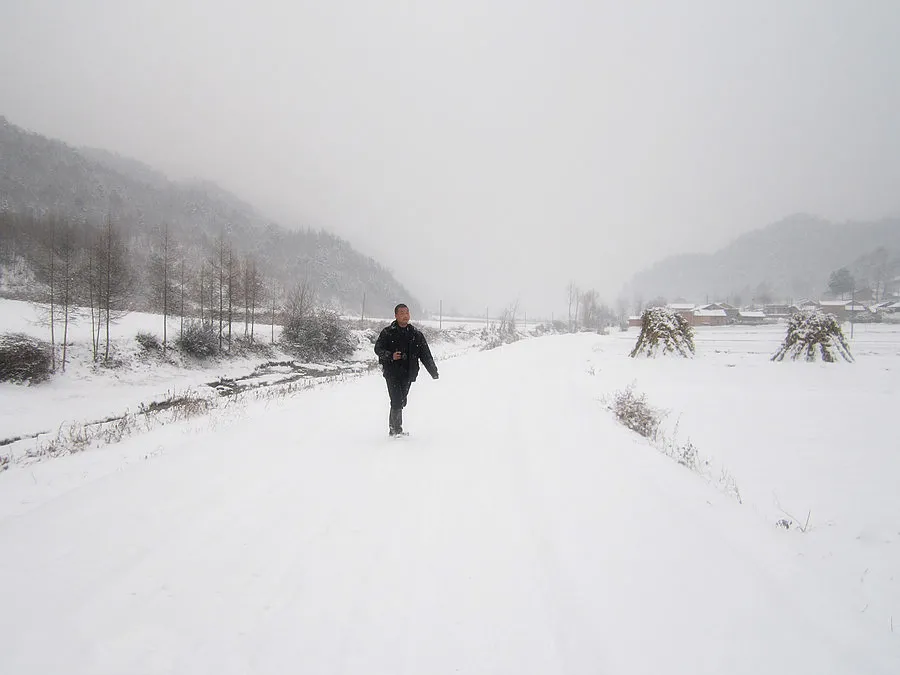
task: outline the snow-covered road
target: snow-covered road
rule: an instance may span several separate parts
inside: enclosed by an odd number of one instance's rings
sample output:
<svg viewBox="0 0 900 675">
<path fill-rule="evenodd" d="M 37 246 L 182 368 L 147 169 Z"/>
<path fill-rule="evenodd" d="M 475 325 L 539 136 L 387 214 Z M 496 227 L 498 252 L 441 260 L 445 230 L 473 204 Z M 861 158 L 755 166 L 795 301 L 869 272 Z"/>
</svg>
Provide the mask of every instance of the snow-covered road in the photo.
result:
<svg viewBox="0 0 900 675">
<path fill-rule="evenodd" d="M 783 533 L 615 423 L 598 399 L 596 379 L 584 367 L 597 336 L 581 335 L 534 340 L 442 363 L 439 382 L 425 376 L 413 386 L 405 419 L 410 438 L 387 439 L 387 394 L 378 375 L 302 393 L 281 406 L 248 410 L 245 419 L 199 434 L 161 430 L 123 444 L 147 449 L 149 457 L 30 497 L 28 482 L 50 481 L 62 469 L 70 476 L 104 449 L 0 473 L 0 554 L 0 674 L 249 673 L 487 674 L 622 673 L 896 673 L 900 657 L 885 647 L 815 579 L 804 576 Z"/>
</svg>

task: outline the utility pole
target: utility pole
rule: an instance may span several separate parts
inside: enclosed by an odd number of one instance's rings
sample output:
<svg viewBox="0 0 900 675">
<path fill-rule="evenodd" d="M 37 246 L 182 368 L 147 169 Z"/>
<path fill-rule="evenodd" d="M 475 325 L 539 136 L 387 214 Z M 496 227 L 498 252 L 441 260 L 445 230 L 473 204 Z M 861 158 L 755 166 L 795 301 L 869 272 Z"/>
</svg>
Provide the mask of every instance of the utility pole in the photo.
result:
<svg viewBox="0 0 900 675">
<path fill-rule="evenodd" d="M 439 330 L 442 330 L 442 300 L 440 300 L 439 303 Z"/>
<path fill-rule="evenodd" d="M 360 326 L 361 328 L 363 324 L 365 319 L 366 293 L 364 290 L 362 305 L 362 310 L 361 315 Z"/>
</svg>

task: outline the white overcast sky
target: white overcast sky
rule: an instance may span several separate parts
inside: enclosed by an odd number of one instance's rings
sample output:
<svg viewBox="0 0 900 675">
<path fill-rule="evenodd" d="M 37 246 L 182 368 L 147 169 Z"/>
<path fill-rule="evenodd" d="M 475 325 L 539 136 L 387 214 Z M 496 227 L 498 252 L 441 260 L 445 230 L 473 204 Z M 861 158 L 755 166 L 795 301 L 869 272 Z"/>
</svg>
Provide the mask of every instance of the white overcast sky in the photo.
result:
<svg viewBox="0 0 900 675">
<path fill-rule="evenodd" d="M 671 253 L 714 250 L 741 233 L 802 210 L 833 219 L 875 218 L 900 212 L 900 0 L 757 0 L 750 1 L 456 0 L 436 1 L 294 0 L 0 0 L 0 110 L 11 122 L 70 143 L 102 147 L 143 160 L 174 177 L 200 176 L 221 183 L 287 226 L 325 227 L 385 264 L 426 304 L 482 311 L 519 298 L 531 314 L 563 310 L 568 280 L 597 289 L 611 301 L 632 273 Z"/>
</svg>

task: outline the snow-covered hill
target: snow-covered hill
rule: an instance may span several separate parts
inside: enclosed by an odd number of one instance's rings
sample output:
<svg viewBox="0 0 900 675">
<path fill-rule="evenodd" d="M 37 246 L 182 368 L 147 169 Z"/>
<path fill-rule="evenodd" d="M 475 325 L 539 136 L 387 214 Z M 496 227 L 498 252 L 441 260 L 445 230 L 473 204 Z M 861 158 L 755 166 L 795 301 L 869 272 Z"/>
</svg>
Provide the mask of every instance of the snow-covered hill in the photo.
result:
<svg viewBox="0 0 900 675">
<path fill-rule="evenodd" d="M 698 331 L 698 356 L 692 361 L 634 361 L 626 356 L 636 334 L 554 336 L 438 361 L 442 379 L 414 384 L 405 416 L 410 438 L 388 440 L 385 384 L 376 374 L 161 427 L 111 446 L 29 465 L 15 463 L 0 476 L 0 671 L 15 673 L 665 673 L 900 673 L 900 613 L 900 497 L 895 487 L 900 468 L 891 416 L 899 400 L 896 374 L 900 335 L 869 326 L 854 339 L 857 364 L 820 365 L 769 363 L 780 335 L 771 329 Z M 604 401 L 609 394 L 631 383 L 669 413 L 712 464 L 730 469 L 741 491 L 741 504 L 708 479 L 679 465 L 615 421 Z M 809 531 L 776 528 L 772 491 L 786 510 L 812 511 Z"/>
<path fill-rule="evenodd" d="M 141 280 L 132 288 L 141 307 L 153 306 L 147 276 L 148 253 L 162 245 L 156 230 L 165 223 L 170 227 L 170 247 L 176 244 L 186 260 L 188 277 L 199 271 L 203 262 L 215 257 L 215 240 L 224 237 L 238 259 L 252 256 L 266 280 L 288 289 L 305 279 L 311 283 L 323 303 L 357 309 L 364 298 L 369 312 L 390 310 L 400 297 L 415 308 L 420 304 L 387 268 L 353 248 L 351 243 L 324 230 L 298 229 L 299 223 L 275 223 L 235 195 L 209 181 L 176 182 L 141 162 L 102 150 L 77 148 L 16 126 L 0 115 L 0 214 L 56 215 L 71 222 L 105 223 L 108 216 L 123 235 L 129 272 Z M 22 283 L 18 271 L 24 259 L 30 276 L 45 257 L 41 234 L 35 238 L 33 221 L 22 233 L 8 221 L 0 226 L 0 294 L 33 299 L 42 291 L 40 285 Z M 80 234 L 73 237 L 77 252 L 88 239 Z"/>
</svg>

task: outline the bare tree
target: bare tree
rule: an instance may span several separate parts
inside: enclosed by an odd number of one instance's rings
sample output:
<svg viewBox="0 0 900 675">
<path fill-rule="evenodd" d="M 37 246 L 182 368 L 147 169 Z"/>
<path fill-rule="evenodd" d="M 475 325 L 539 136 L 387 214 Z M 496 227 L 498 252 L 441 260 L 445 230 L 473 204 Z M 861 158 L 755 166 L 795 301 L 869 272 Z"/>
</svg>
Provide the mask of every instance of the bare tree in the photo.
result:
<svg viewBox="0 0 900 675">
<path fill-rule="evenodd" d="M 69 274 L 72 262 L 71 227 L 68 223 L 53 216 L 43 219 L 29 219 L 33 244 L 31 248 L 33 258 L 30 265 L 37 281 L 41 283 L 41 291 L 36 298 L 43 316 L 42 323 L 49 327 L 51 350 L 51 371 L 55 372 L 57 365 L 57 329 L 62 322 L 64 334 L 63 338 L 64 350 L 67 337 L 67 318 L 69 306 L 68 294 L 71 290 L 71 280 Z"/>
<path fill-rule="evenodd" d="M 62 359 L 61 368 L 64 373 L 66 369 L 67 357 L 68 330 L 71 316 L 70 310 L 75 291 L 74 257 L 76 253 L 74 246 L 72 228 L 66 222 L 60 247 L 61 267 L 60 297 L 63 307 L 63 326 Z"/>
<path fill-rule="evenodd" d="M 49 310 L 46 316 L 46 324 L 50 327 L 51 347 L 51 371 L 56 371 L 56 342 L 55 337 L 57 288 L 56 284 L 58 272 L 58 258 L 57 243 L 59 224 L 55 218 L 50 218 L 42 223 L 38 222 L 34 224 L 37 234 L 42 245 L 43 252 L 34 268 L 37 280 L 45 283 L 47 290 L 40 298 L 47 303 Z"/>
<path fill-rule="evenodd" d="M 568 318 L 569 330 L 573 331 L 572 318 L 572 308 L 574 304 L 576 308 L 576 322 L 577 318 L 578 289 L 574 281 L 571 281 L 566 288 L 568 297 Z"/>
<path fill-rule="evenodd" d="M 79 272 L 79 291 L 82 299 L 87 301 L 90 308 L 91 322 L 91 339 L 93 361 L 97 361 L 99 357 L 99 338 L 101 322 L 100 310 L 101 306 L 100 298 L 102 298 L 99 260 L 100 256 L 99 235 L 96 231 L 90 230 L 87 234 L 85 245 L 85 258 Z"/>
<path fill-rule="evenodd" d="M 580 303 L 582 310 L 582 322 L 585 327 L 595 326 L 598 330 L 600 329 L 598 312 L 599 306 L 599 294 L 595 289 L 591 289 L 584 292 L 580 295 Z"/>
<path fill-rule="evenodd" d="M 276 314 L 276 305 L 279 293 L 278 292 L 278 283 L 273 278 L 271 285 L 270 293 L 271 309 L 271 344 L 274 344 L 275 318 Z"/>
<path fill-rule="evenodd" d="M 202 325 L 206 320 L 204 312 L 204 308 L 207 290 L 206 285 L 209 283 L 207 269 L 207 263 L 205 260 L 201 260 L 200 264 L 199 279 L 199 303 L 200 321 Z M 209 322 L 211 322 L 211 313 L 210 315 Z"/>
<path fill-rule="evenodd" d="M 184 323 L 185 291 L 185 257 L 183 251 L 180 260 L 180 290 L 179 288 L 180 296 L 180 316 L 179 339 L 183 339 L 184 331 Z"/>
<path fill-rule="evenodd" d="M 167 350 L 167 327 L 168 319 L 176 292 L 174 281 L 175 276 L 173 252 L 173 247 L 167 222 L 159 232 L 160 243 L 159 247 L 151 253 L 149 264 L 149 284 L 151 291 L 151 307 L 156 310 L 161 310 L 163 314 L 163 350 Z"/>
<path fill-rule="evenodd" d="M 266 287 L 263 279 L 258 270 L 255 259 L 249 257 L 246 263 L 245 288 L 244 286 L 245 297 L 245 303 L 249 305 L 250 331 L 250 341 L 253 342 L 254 338 L 256 311 L 259 302 L 264 298 Z"/>
<path fill-rule="evenodd" d="M 576 287 L 574 289 L 574 306 L 575 308 L 574 323 L 571 329 L 573 332 L 577 332 L 579 323 L 579 304 L 578 299 L 580 294 L 580 290 Z"/>
<path fill-rule="evenodd" d="M 308 278 L 296 284 L 288 294 L 283 307 L 283 315 L 284 313 L 283 325 L 287 326 L 293 321 L 306 317 L 314 310 L 315 296 L 313 287 Z"/>
<path fill-rule="evenodd" d="M 219 350 L 222 351 L 224 344 L 224 330 L 226 290 L 227 262 L 229 251 L 229 247 L 223 230 L 217 240 L 215 253 L 211 261 L 212 278 L 217 278 L 217 288 L 216 290 L 218 306 L 218 313 L 217 317 L 218 323 L 218 332 Z M 209 290 L 213 291 L 212 286 Z"/>
<path fill-rule="evenodd" d="M 242 264 L 243 278 L 241 289 L 243 293 L 244 319 L 244 337 L 249 339 L 250 309 L 250 300 L 249 296 L 251 292 L 250 283 L 250 275 L 252 264 L 251 258 L 247 256 Z"/>
<path fill-rule="evenodd" d="M 627 314 L 627 300 L 624 295 L 620 295 L 617 300 L 616 307 L 616 311 L 617 317 L 620 322 L 625 322 L 627 319 L 626 312 Z"/>
<path fill-rule="evenodd" d="M 104 283 L 105 279 L 104 270 L 104 236 L 102 231 L 95 226 L 88 226 L 81 240 L 82 255 L 75 272 L 77 280 L 76 284 L 78 303 L 90 307 L 92 356 L 95 363 L 100 357 L 100 339 L 103 323 L 103 300 L 105 296 Z"/>
<path fill-rule="evenodd" d="M 227 323 L 228 325 L 228 349 L 230 353 L 232 342 L 232 334 L 233 312 L 235 297 L 239 291 L 240 277 L 239 261 L 236 260 L 230 244 L 227 251 L 226 264 L 228 315 Z"/>
<path fill-rule="evenodd" d="M 501 335 L 510 336 L 516 336 L 516 318 L 519 306 L 519 300 L 516 301 L 503 310 L 500 317 L 498 331 Z"/>
<path fill-rule="evenodd" d="M 104 361 L 109 361 L 110 337 L 110 330 L 111 320 L 128 312 L 127 303 L 130 299 L 132 284 L 131 274 L 127 266 L 127 251 L 118 229 L 113 226 L 112 219 L 108 214 L 104 236 L 101 278 L 105 283 L 101 291 L 102 307 L 105 318 L 105 329 L 106 335 L 104 355 Z"/>
</svg>

